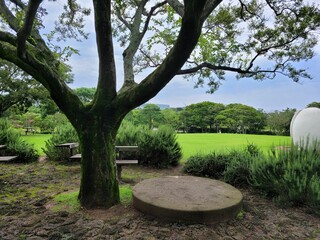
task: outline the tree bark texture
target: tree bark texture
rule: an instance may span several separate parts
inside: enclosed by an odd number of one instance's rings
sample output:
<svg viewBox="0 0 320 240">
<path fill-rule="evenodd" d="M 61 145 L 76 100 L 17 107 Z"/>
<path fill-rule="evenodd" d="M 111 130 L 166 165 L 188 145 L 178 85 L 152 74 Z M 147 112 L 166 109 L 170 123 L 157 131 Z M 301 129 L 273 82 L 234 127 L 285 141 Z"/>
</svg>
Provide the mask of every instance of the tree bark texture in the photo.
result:
<svg viewBox="0 0 320 240">
<path fill-rule="evenodd" d="M 81 205 L 87 208 L 108 208 L 118 203 L 119 203 L 119 190 L 115 160 L 115 139 L 118 126 L 112 118 L 108 117 L 102 117 L 97 114 L 93 116 L 90 116 L 90 120 L 84 121 L 84 125 L 78 133 L 80 140 L 80 144 L 82 153 L 81 172 L 81 181 L 79 197 Z"/>
<path fill-rule="evenodd" d="M 45 41 L 40 36 L 40 32 L 34 28 L 31 32 L 29 24 L 25 30 L 19 27 L 17 19 L 10 12 L 5 1 L 0 0 L 0 13 L 6 20 L 9 26 L 15 33 L 0 31 L 0 57 L 15 64 L 36 79 L 49 91 L 52 98 L 58 106 L 65 114 L 75 128 L 78 134 L 82 153 L 81 170 L 81 183 L 79 197 L 82 206 L 89 208 L 107 208 L 119 203 L 119 188 L 116 174 L 115 153 L 115 140 L 118 129 L 124 116 L 131 110 L 152 98 L 173 78 L 187 60 L 195 46 L 201 32 L 202 25 L 201 14 L 207 0 L 185 0 L 185 9 L 180 34 L 173 48 L 160 66 L 139 84 L 129 84 L 127 88 L 116 93 L 116 74 L 112 39 L 111 14 L 111 1 L 93 0 L 95 21 L 96 38 L 99 61 L 99 76 L 96 94 L 92 104 L 84 105 L 79 98 L 67 85 L 60 76 L 59 67 L 60 62 L 55 57 L 54 53 L 45 45 Z M 35 8 L 26 15 L 25 23 L 32 24 L 35 19 Z M 124 82 L 133 82 L 132 76 Z M 30 4 L 28 8 L 38 6 Z M 30 38 L 35 41 L 30 42 Z M 134 46 L 133 50 L 138 49 Z"/>
</svg>

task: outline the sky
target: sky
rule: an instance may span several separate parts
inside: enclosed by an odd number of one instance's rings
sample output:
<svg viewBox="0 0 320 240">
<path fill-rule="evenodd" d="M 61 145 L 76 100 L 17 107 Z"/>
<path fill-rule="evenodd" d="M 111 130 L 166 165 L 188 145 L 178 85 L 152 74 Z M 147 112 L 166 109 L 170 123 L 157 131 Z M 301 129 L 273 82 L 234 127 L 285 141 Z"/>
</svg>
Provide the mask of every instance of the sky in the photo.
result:
<svg viewBox="0 0 320 240">
<path fill-rule="evenodd" d="M 282 76 L 279 76 L 272 80 L 257 81 L 250 79 L 243 79 L 237 80 L 234 74 L 227 74 L 226 79 L 215 93 L 211 94 L 205 92 L 209 89 L 205 86 L 194 89 L 194 81 L 188 81 L 180 76 L 176 76 L 159 94 L 148 102 L 150 103 L 171 105 L 169 107 L 184 107 L 191 104 L 207 101 L 226 104 L 235 103 L 239 103 L 251 106 L 257 109 L 262 109 L 267 112 L 289 108 L 302 109 L 308 104 L 312 102 L 320 102 L 320 46 L 316 47 L 316 56 L 311 60 L 301 64 L 313 78 L 312 80 L 306 79 L 302 79 L 301 83 L 296 83 L 289 79 Z M 69 64 L 73 67 L 74 81 L 70 86 L 71 88 L 88 87 L 95 87 L 97 82 L 98 72 L 98 61 L 95 42 L 94 32 L 93 19 L 87 19 L 87 25 L 86 29 L 90 34 L 88 40 L 81 42 L 69 41 L 65 44 L 72 46 L 80 51 L 80 55 L 75 55 L 71 57 Z M 118 86 L 121 86 L 123 77 L 122 64 L 122 50 L 114 39 L 116 66 L 117 70 Z M 64 1 L 59 0 L 56 2 L 49 2 L 49 4 L 56 4 L 47 7 L 49 14 L 46 20 L 51 23 L 55 16 L 55 7 Z M 137 77 L 137 80 L 141 80 L 147 73 Z"/>
</svg>

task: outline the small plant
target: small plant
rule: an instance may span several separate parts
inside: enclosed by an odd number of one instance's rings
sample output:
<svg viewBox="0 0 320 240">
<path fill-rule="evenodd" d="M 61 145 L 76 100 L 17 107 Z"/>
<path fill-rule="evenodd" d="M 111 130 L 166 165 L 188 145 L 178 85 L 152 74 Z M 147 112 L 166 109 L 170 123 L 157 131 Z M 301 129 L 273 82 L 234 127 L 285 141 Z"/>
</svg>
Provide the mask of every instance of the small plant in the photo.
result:
<svg viewBox="0 0 320 240">
<path fill-rule="evenodd" d="M 54 203 L 54 207 L 51 209 L 55 212 L 62 211 L 62 210 L 67 211 L 71 213 L 73 213 L 80 210 L 82 208 L 78 199 L 79 191 L 74 191 L 72 192 L 66 192 L 58 194 L 53 198 Z M 132 190 L 131 186 L 127 185 L 122 185 L 124 186 L 120 186 L 120 201 L 123 205 L 127 206 L 128 205 L 132 202 Z"/>
<path fill-rule="evenodd" d="M 194 156 L 191 156 L 186 162 L 184 166 L 184 171 L 193 175 L 210 177 L 218 179 L 223 177 L 223 174 L 227 166 L 229 159 L 228 160 L 228 155 L 224 154 L 220 154 L 212 153 L 210 154 L 204 155 L 198 154 Z"/>
<path fill-rule="evenodd" d="M 123 157 L 130 159 L 129 158 L 135 157 L 139 160 L 139 164 L 151 166 L 161 168 L 178 165 L 179 161 L 182 156 L 181 148 L 176 139 L 176 133 L 171 128 L 167 127 L 162 127 L 157 130 L 151 130 L 144 127 L 139 126 L 137 127 L 129 123 L 127 123 L 122 125 L 117 135 L 116 145 L 136 145 L 140 148 L 138 154 L 130 153 Z"/>
<path fill-rule="evenodd" d="M 56 128 L 56 133 L 52 135 L 50 139 L 46 141 L 46 146 L 43 150 L 49 160 L 58 161 L 68 161 L 70 156 L 70 152 L 69 149 L 63 148 L 57 148 L 56 145 L 69 142 L 78 142 L 78 138 L 77 134 L 75 130 L 70 123 L 68 124 L 62 125 Z"/>
<path fill-rule="evenodd" d="M 151 130 L 144 132 L 138 143 L 139 149 L 139 163 L 143 165 L 153 166 L 160 168 L 165 168 L 171 166 L 177 166 L 182 156 L 181 148 L 177 141 L 175 131 L 168 127 L 162 127 L 155 131 Z"/>
<path fill-rule="evenodd" d="M 251 167 L 252 173 L 250 182 L 255 187 L 262 190 L 282 205 L 297 206 L 305 205 L 319 210 L 320 208 L 320 151 L 315 149 L 307 148 L 300 149 L 292 143 L 291 148 L 283 151 L 274 151 L 266 158 L 261 161 L 256 161 Z"/>
<path fill-rule="evenodd" d="M 120 186 L 120 199 L 121 203 L 125 205 L 129 205 L 131 203 L 132 199 L 132 190 L 131 186 L 127 185 L 122 185 L 124 186 Z"/>
<path fill-rule="evenodd" d="M 233 185 L 240 186 L 248 185 L 248 178 L 250 175 L 250 167 L 251 155 L 244 153 L 246 152 L 237 151 L 229 155 L 229 162 L 223 174 L 224 180 L 224 181 Z"/>
<path fill-rule="evenodd" d="M 80 204 L 78 200 L 79 191 L 74 191 L 76 192 L 71 192 L 63 193 L 59 194 L 54 197 L 55 204 L 53 208 L 53 211 L 56 211 L 67 210 L 67 211 L 72 213 L 78 211 L 80 208 Z"/>
<path fill-rule="evenodd" d="M 18 131 L 11 127 L 7 119 L 0 119 L 0 144 L 2 144 L 6 145 L 6 149 L 3 151 L 1 151 L 1 154 L 6 155 L 16 155 L 19 157 L 16 161 L 25 163 L 37 161 L 37 160 L 39 156 L 33 145 L 30 144 L 22 140 L 20 137 L 19 131 Z"/>
</svg>

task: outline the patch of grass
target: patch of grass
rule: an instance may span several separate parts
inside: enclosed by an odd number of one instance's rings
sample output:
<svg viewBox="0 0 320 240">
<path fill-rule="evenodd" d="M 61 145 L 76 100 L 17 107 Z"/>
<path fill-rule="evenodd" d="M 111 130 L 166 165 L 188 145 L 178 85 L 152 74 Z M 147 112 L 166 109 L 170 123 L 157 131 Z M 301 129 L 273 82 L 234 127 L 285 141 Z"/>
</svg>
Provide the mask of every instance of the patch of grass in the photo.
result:
<svg viewBox="0 0 320 240">
<path fill-rule="evenodd" d="M 248 143 L 252 144 L 257 145 L 262 152 L 267 153 L 270 149 L 271 146 L 286 145 L 290 146 L 291 142 L 291 138 L 288 136 L 278 136 L 262 135 L 240 134 L 177 134 L 177 139 L 182 149 L 183 155 L 183 162 L 191 156 L 198 154 L 207 154 L 212 152 L 216 152 L 223 153 L 231 150 L 232 149 L 240 149 L 249 144 Z"/>
<path fill-rule="evenodd" d="M 122 185 L 124 186 L 120 186 L 120 199 L 121 203 L 125 205 L 129 205 L 129 204 L 132 200 L 132 187 L 129 185 Z"/>
<path fill-rule="evenodd" d="M 79 191 L 76 191 L 72 192 L 66 192 L 58 194 L 54 197 L 54 205 L 52 209 L 55 212 L 62 211 L 60 210 L 65 210 L 72 213 L 77 211 L 81 208 L 80 203 L 78 200 Z M 125 186 L 120 186 L 120 199 L 121 203 L 125 205 L 129 205 L 132 200 L 132 189 L 130 185 L 123 185 Z"/>
<path fill-rule="evenodd" d="M 42 148 L 45 148 L 45 142 L 53 135 L 49 134 L 37 134 L 33 135 L 22 135 L 21 138 L 28 143 L 33 144 L 35 149 L 37 150 L 40 155 L 41 156 L 46 155 L 43 152 Z"/>
<path fill-rule="evenodd" d="M 78 200 L 78 197 L 79 191 L 74 191 L 76 192 L 71 192 L 63 193 L 59 194 L 54 197 L 55 205 L 52 209 L 53 211 L 57 211 L 66 210 L 70 212 L 75 212 L 79 210 L 80 208 L 80 204 Z"/>
</svg>

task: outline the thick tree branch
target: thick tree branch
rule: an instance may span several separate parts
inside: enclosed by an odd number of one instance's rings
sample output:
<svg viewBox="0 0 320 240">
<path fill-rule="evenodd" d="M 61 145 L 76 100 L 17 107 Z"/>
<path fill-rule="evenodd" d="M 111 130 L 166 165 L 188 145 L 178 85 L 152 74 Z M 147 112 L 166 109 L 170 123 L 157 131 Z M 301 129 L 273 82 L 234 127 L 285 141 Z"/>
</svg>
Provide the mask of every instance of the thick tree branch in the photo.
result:
<svg viewBox="0 0 320 240">
<path fill-rule="evenodd" d="M 10 0 L 10 1 L 18 6 L 23 10 L 27 9 L 26 8 L 26 6 L 22 1 L 18 0 Z"/>
<path fill-rule="evenodd" d="M 160 8 L 166 4 L 166 1 L 162 2 L 159 3 L 152 7 L 151 8 L 144 23 L 143 29 L 140 33 L 140 27 L 142 24 L 142 16 L 144 12 L 145 4 L 146 6 L 147 1 L 141 1 L 136 12 L 132 26 L 136 26 L 130 29 L 130 39 L 128 47 L 127 47 L 123 53 L 124 61 L 124 69 L 125 79 L 123 87 L 124 88 L 128 87 L 126 86 L 131 86 L 134 82 L 133 64 L 133 60 L 134 56 L 139 48 L 144 36 L 148 29 L 151 18 L 155 13 L 156 10 Z"/>
<path fill-rule="evenodd" d="M 17 34 L 18 39 L 17 44 L 17 48 L 18 56 L 24 58 L 26 57 L 26 44 L 27 40 L 31 33 L 36 15 L 38 9 L 42 1 L 43 0 L 30 0 L 28 4 L 28 6 L 25 17 L 23 25 L 19 30 Z"/>
<path fill-rule="evenodd" d="M 184 5 L 177 0 L 167 0 L 168 4 L 172 7 L 177 14 L 181 16 L 179 17 L 183 17 L 184 13 Z"/>
<path fill-rule="evenodd" d="M 3 31 L 0 35 L 0 58 L 4 59 L 14 64 L 34 78 L 44 86 L 50 93 L 52 98 L 56 103 L 61 110 L 68 115 L 69 119 L 73 124 L 77 124 L 76 120 L 80 113 L 80 109 L 84 107 L 77 95 L 72 93 L 71 89 L 60 79 L 60 75 L 54 67 L 51 70 L 52 65 L 49 66 L 39 61 L 32 55 L 30 55 L 26 50 L 26 58 L 22 59 L 17 56 L 17 50 L 14 46 L 6 44 L 2 41 L 6 38 L 12 42 L 12 37 L 8 33 L 3 35 Z M 5 38 L 1 37 L 1 36 L 5 36 Z"/>
<path fill-rule="evenodd" d="M 111 15 L 111 0 L 104 1 L 94 0 L 94 12 L 95 22 L 96 38 L 99 60 L 99 74 L 98 85 L 97 87 L 98 91 L 95 98 L 95 104 L 103 102 L 113 99 L 116 95 L 116 72 L 114 58 L 113 44 L 112 40 Z M 95 106 L 98 107 L 106 107 L 104 106 Z"/>
<path fill-rule="evenodd" d="M 161 65 L 141 82 L 140 84 L 119 94 L 118 100 L 121 101 L 121 106 L 131 109 L 139 105 L 153 97 L 170 81 L 181 68 L 188 58 L 196 45 L 201 32 L 203 22 L 200 19 L 204 7 L 207 1 L 203 0 L 185 0 L 185 13 L 182 19 L 182 23 L 179 35 L 173 47 Z M 125 101 L 126 97 L 124 95 L 131 96 L 129 101 Z"/>
<path fill-rule="evenodd" d="M 145 22 L 143 30 L 140 35 L 142 39 L 148 29 L 149 24 L 152 16 L 154 15 L 156 10 L 161 7 L 165 5 L 167 2 L 168 1 L 164 1 L 162 2 L 161 2 L 152 7 L 150 11 L 147 16 L 147 18 Z"/>
<path fill-rule="evenodd" d="M 0 0 L 0 15 L 3 15 L 4 18 L 8 23 L 11 29 L 13 29 L 16 33 L 19 29 L 19 23 L 15 16 L 13 15 L 6 5 L 4 0 Z"/>
<path fill-rule="evenodd" d="M 17 42 L 16 36 L 15 36 L 10 33 L 2 31 L 0 31 L 0 41 L 5 42 L 15 47 L 16 45 L 16 40 Z"/>
<path fill-rule="evenodd" d="M 204 22 L 212 12 L 223 0 L 215 0 L 211 1 L 207 1 L 201 16 L 201 21 L 203 21 Z"/>
</svg>

